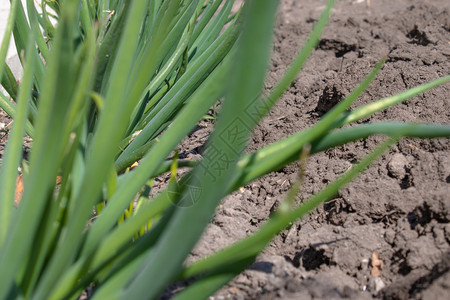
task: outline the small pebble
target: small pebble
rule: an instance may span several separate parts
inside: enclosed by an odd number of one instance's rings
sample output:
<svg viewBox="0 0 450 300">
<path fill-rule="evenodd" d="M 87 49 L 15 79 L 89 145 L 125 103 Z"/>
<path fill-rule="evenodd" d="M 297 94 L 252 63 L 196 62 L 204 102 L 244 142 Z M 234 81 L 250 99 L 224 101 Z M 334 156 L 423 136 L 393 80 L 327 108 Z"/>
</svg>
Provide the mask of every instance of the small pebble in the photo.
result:
<svg viewBox="0 0 450 300">
<path fill-rule="evenodd" d="M 371 277 L 369 281 L 368 287 L 370 291 L 378 293 L 378 292 L 386 286 L 382 279 L 379 277 Z"/>
<path fill-rule="evenodd" d="M 405 177 L 406 173 L 406 167 L 408 163 L 407 159 L 406 158 L 403 154 L 399 153 L 396 153 L 388 163 L 387 165 L 387 169 L 392 177 L 399 179 L 403 179 Z"/>
</svg>

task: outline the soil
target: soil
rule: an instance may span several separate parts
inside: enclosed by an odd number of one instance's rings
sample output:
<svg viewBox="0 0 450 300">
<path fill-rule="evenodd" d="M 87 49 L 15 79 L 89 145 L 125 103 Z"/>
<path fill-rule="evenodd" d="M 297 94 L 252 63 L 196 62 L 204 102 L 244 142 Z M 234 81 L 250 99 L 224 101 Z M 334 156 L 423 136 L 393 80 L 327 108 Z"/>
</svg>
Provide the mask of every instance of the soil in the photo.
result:
<svg viewBox="0 0 450 300">
<path fill-rule="evenodd" d="M 447 299 L 450 291 L 450 139 L 403 139 L 350 184 L 340 190 L 339 195 L 277 236 L 251 267 L 209 299 Z M 358 85 L 379 59 L 387 55 L 387 62 L 376 79 L 352 107 L 356 107 L 447 75 L 450 69 L 450 3 L 446 0 L 351 1 L 343 0 L 337 3 L 331 20 L 316 50 L 297 79 L 269 115 L 258 126 L 248 147 L 252 151 L 315 124 L 323 114 Z M 298 165 L 292 164 L 255 181 L 224 199 L 201 240 L 193 251 L 189 261 L 197 260 L 249 235 L 264 223 L 297 177 Z M 265 87 L 269 90 L 281 76 L 308 36 L 324 5 L 325 1 L 307 0 L 283 0 L 280 7 L 270 72 Z M 382 141 L 385 137 L 375 136 L 309 157 L 303 185 L 298 201 L 303 201 L 340 175 Z M 450 124 L 450 84 L 446 84 L 365 119 L 359 123 L 391 120 Z M 182 158 L 199 155 L 212 127 L 211 123 L 203 123 L 180 147 Z M 0 131 L 0 152 L 7 137 Z M 0 122 L 10 123 L 1 113 Z"/>
<path fill-rule="evenodd" d="M 348 186 L 341 189 L 337 197 L 277 236 L 251 267 L 209 299 L 449 299 L 450 289 L 450 139 L 403 139 Z M 352 107 L 356 107 L 447 75 L 450 69 L 450 4 L 447 0 L 417 1 L 371 1 L 369 7 L 365 1 L 338 1 L 331 20 L 316 50 L 299 76 L 274 109 L 258 126 L 248 147 L 250 152 L 315 124 L 326 111 L 352 91 L 382 57 L 387 56 L 387 62 L 376 79 Z M 224 199 L 189 261 L 197 260 L 249 235 L 265 222 L 297 176 L 298 166 L 293 164 L 255 181 Z M 265 88 L 270 89 L 281 76 L 308 36 L 324 5 L 325 1 L 303 0 L 284 0 L 280 7 L 271 69 Z M 298 201 L 306 199 L 344 172 L 385 138 L 376 136 L 309 157 L 303 186 Z M 392 120 L 416 122 L 450 123 L 450 84 L 446 84 L 372 116 L 358 123 Z M 199 154 L 212 126 L 208 125 L 195 131 L 179 148 L 186 157 Z"/>
</svg>

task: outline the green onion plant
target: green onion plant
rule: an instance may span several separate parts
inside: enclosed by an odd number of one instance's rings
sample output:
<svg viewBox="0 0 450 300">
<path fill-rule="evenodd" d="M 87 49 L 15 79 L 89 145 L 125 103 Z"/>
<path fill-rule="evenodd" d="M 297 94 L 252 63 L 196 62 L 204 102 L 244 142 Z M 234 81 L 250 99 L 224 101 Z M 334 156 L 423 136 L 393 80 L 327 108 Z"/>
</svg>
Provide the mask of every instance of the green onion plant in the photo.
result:
<svg viewBox="0 0 450 300">
<path fill-rule="evenodd" d="M 295 78 L 317 43 L 330 15 L 334 0 L 329 2 L 305 44 L 287 71 L 271 91 L 263 91 L 263 83 L 268 69 L 278 0 L 246 0 L 237 12 L 232 12 L 234 0 L 27 0 L 25 8 L 19 0 L 10 0 L 11 8 L 6 31 L 0 50 L 0 82 L 7 93 L 0 93 L 0 106 L 14 121 L 2 159 L 0 174 L 0 299 L 76 299 L 89 288 L 92 299 L 156 299 L 174 282 L 195 278 L 194 282 L 174 297 L 178 299 L 205 299 L 251 264 L 273 237 L 289 225 L 335 195 L 339 188 L 355 177 L 395 141 L 404 136 L 421 138 L 450 137 L 449 125 L 384 122 L 343 127 L 450 80 L 448 76 L 349 111 L 350 105 L 360 96 L 383 66 L 383 58 L 353 92 L 330 111 L 314 126 L 251 153 L 245 152 L 247 142 L 254 128 L 276 103 Z M 222 198 L 251 181 L 302 157 L 375 134 L 388 135 L 386 142 L 317 194 L 299 205 L 293 201 L 300 182 L 295 183 L 277 212 L 256 233 L 217 253 L 187 266 L 184 262 L 206 227 Z M 199 162 L 167 158 L 220 98 L 222 103 L 215 126 Z M 5 63 L 6 53 L 12 36 L 25 73 L 19 83 Z M 167 187 L 149 200 L 153 179 L 168 170 L 172 174 Z M 33 141 L 28 159 L 22 157 L 23 138 L 27 134 Z M 23 182 L 23 195 L 15 188 L 19 172 Z M 181 178 L 176 175 L 179 167 L 188 167 L 189 171 Z M 130 168 L 138 160 L 138 167 Z"/>
</svg>

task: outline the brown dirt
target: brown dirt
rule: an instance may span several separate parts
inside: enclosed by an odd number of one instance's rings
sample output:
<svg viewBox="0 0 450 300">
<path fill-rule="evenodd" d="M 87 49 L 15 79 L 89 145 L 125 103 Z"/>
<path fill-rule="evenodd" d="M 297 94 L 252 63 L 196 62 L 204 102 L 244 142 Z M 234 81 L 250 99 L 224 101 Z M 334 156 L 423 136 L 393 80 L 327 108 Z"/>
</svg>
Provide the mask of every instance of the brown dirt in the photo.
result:
<svg viewBox="0 0 450 300">
<path fill-rule="evenodd" d="M 250 268 L 238 276 L 211 299 L 421 299 L 444 299 L 450 292 L 450 141 L 446 139 L 429 140 L 403 139 L 369 169 L 340 191 L 337 197 L 278 236 Z M 378 60 L 387 55 L 388 59 L 383 69 L 354 107 L 391 95 L 449 74 L 450 62 L 450 3 L 444 0 L 422 1 L 371 1 L 370 7 L 356 1 L 339 1 L 318 47 L 300 75 L 279 103 L 258 127 L 249 146 L 249 150 L 254 150 L 315 124 L 323 113 L 358 85 Z M 259 179 L 223 200 L 211 224 L 192 254 L 191 261 L 212 253 L 254 232 L 269 216 L 296 177 L 297 166 L 293 164 Z M 281 5 L 277 27 L 271 70 L 265 87 L 272 88 L 305 40 L 323 8 L 324 1 L 306 1 L 284 0 Z M 370 151 L 385 138 L 376 136 L 310 157 L 299 201 L 318 191 Z M 360 123 L 386 120 L 450 123 L 449 83 L 368 118 Z M 196 131 L 180 148 L 186 156 L 200 152 L 211 126 Z M 371 258 L 374 253 L 378 253 L 380 262 Z"/>
<path fill-rule="evenodd" d="M 7 114 L 1 108 L 0 111 L 0 164 L 2 160 L 2 156 L 7 139 L 9 130 L 9 127 L 11 120 Z"/>
</svg>

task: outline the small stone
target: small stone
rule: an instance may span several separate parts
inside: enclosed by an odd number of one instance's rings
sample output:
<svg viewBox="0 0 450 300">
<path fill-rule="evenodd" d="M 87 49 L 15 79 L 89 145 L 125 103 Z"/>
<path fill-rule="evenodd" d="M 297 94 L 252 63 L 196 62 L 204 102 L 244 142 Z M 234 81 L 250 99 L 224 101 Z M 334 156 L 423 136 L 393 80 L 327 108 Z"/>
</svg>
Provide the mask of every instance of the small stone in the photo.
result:
<svg viewBox="0 0 450 300">
<path fill-rule="evenodd" d="M 388 228 L 390 229 L 387 229 L 384 235 L 384 237 L 385 241 L 391 245 L 393 245 L 395 240 L 396 233 L 395 232 L 392 228 Z"/>
<path fill-rule="evenodd" d="M 386 286 L 382 279 L 379 277 L 371 277 L 369 281 L 369 290 L 373 292 L 377 293 Z"/>
<path fill-rule="evenodd" d="M 403 179 L 405 177 L 406 173 L 406 167 L 408 163 L 408 161 L 404 155 L 400 153 L 396 153 L 388 163 L 387 165 L 387 169 L 390 175 L 395 178 L 399 179 Z"/>
</svg>

